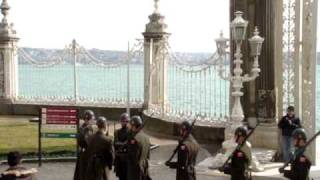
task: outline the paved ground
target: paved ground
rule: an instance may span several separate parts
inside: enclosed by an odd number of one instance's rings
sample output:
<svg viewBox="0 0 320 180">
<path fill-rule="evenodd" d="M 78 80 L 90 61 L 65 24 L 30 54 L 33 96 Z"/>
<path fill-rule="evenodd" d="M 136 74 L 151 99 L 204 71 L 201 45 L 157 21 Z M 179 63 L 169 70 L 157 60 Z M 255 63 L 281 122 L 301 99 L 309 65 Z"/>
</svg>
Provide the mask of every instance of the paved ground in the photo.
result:
<svg viewBox="0 0 320 180">
<path fill-rule="evenodd" d="M 37 175 L 38 180 L 72 180 L 74 168 L 74 163 L 46 163 L 40 168 L 39 169 L 36 164 L 26 164 L 27 167 L 34 167 L 38 168 L 39 171 Z M 151 167 L 151 175 L 153 179 L 154 180 L 171 180 L 175 179 L 175 173 L 174 171 L 167 168 L 162 165 L 158 165 L 160 166 L 155 166 Z M 197 178 L 199 180 L 226 180 L 230 179 L 229 177 L 225 176 L 224 177 L 220 175 L 218 176 L 211 174 L 213 175 L 204 175 L 199 172 Z M 252 179 L 257 180 L 274 180 L 285 179 L 277 175 L 278 176 L 268 177 L 255 177 Z M 111 174 L 111 180 L 116 180 L 114 174 Z M 5 166 L 1 166 L 0 171 L 3 171 L 5 168 Z M 313 180 L 319 180 L 320 178 L 316 178 Z M 320 173 L 317 174 L 320 175 Z"/>
<path fill-rule="evenodd" d="M 168 168 L 163 165 L 163 164 L 167 159 L 172 151 L 175 145 L 167 145 L 152 151 L 152 158 L 150 162 L 150 170 L 153 180 L 168 180 L 175 179 L 175 171 Z M 38 168 L 39 172 L 37 176 L 39 180 L 72 180 L 74 169 L 75 164 L 71 162 L 66 163 L 44 163 L 42 167 L 40 168 L 37 167 L 37 164 L 25 164 L 25 166 L 30 167 L 34 167 Z M 198 180 L 212 180 L 213 176 L 202 175 L 198 175 Z M 207 157 L 208 153 L 204 150 L 202 150 L 199 157 L 199 161 Z M 4 165 L 0 167 L 0 171 L 6 170 Z M 112 180 L 116 180 L 114 174 L 111 174 Z M 213 179 L 220 180 L 226 179 L 221 177 L 219 178 L 215 178 Z"/>
<path fill-rule="evenodd" d="M 41 180 L 72 180 L 74 165 L 73 163 L 62 163 L 56 164 L 58 163 L 54 163 L 52 164 L 44 164 L 44 166 L 38 170 L 40 170 L 40 172 L 38 175 L 38 179 Z M 151 174 L 153 178 L 153 180 L 163 180 L 167 179 L 168 180 L 174 179 L 175 176 L 174 171 L 168 169 L 163 167 L 152 167 L 151 170 Z M 199 176 L 199 180 L 208 180 L 213 178 L 209 176 Z M 111 180 L 116 180 L 113 173 L 112 176 Z M 221 180 L 224 178 L 219 178 L 217 180 Z M 32 166 L 34 165 L 29 165 Z"/>
<path fill-rule="evenodd" d="M 171 180 L 175 179 L 175 171 L 168 168 L 163 165 L 163 164 L 167 159 L 172 151 L 175 145 L 164 145 L 157 149 L 152 152 L 152 158 L 150 162 L 150 170 L 153 180 Z M 39 169 L 39 173 L 37 174 L 38 180 L 72 180 L 74 169 L 75 163 L 71 162 L 64 163 L 44 163 L 42 167 L 38 168 L 37 165 L 38 164 L 25 164 L 25 166 L 29 168 L 34 167 Z M 231 179 L 227 176 L 225 176 L 217 172 L 205 169 L 198 171 L 197 180 L 224 180 Z M 284 179 L 278 174 L 276 169 L 275 169 L 259 174 L 260 177 L 254 177 L 253 180 L 273 180 Z M 208 152 L 205 150 L 201 150 L 198 160 L 201 161 L 207 157 L 208 157 Z M 317 170 L 315 174 L 315 172 L 311 173 L 313 177 L 320 177 L 320 170 Z M 7 166 L 3 165 L 0 168 L 0 172 L 4 171 Z M 116 178 L 112 172 L 111 176 L 111 180 L 116 180 Z M 270 177 L 266 178 L 271 174 L 277 174 Z M 320 178 L 315 178 L 315 180 L 320 180 Z"/>
<path fill-rule="evenodd" d="M 164 163 L 171 154 L 173 149 L 176 145 L 176 141 L 169 140 L 150 137 L 153 144 L 161 145 L 160 148 L 153 150 L 151 155 L 150 168 L 151 175 L 154 180 L 171 180 L 175 179 L 175 171 L 164 166 Z M 71 162 L 64 163 L 44 163 L 42 167 L 38 168 L 37 166 L 37 164 L 25 164 L 25 166 L 29 168 L 34 167 L 39 169 L 39 173 L 37 174 L 38 180 L 72 180 L 74 169 L 75 163 Z M 211 180 L 213 179 L 218 180 L 226 180 L 231 178 L 215 171 L 206 168 L 200 169 L 197 173 L 197 180 Z M 260 177 L 254 177 L 253 180 L 283 179 L 278 173 L 276 168 L 264 172 L 255 174 Z M 198 163 L 211 155 L 207 150 L 211 152 L 216 152 L 217 147 L 210 145 L 200 145 L 208 150 L 202 149 L 198 158 Z M 311 175 L 314 180 L 320 180 L 320 168 L 317 168 L 312 171 Z M 4 171 L 7 167 L 4 165 L 0 165 L 0 172 Z M 111 180 L 117 180 L 112 172 L 111 176 Z M 113 126 L 110 126 L 110 134 L 113 134 Z M 120 125 L 116 125 L 117 129 Z M 268 156 L 265 152 L 262 153 Z M 320 139 L 317 140 L 320 141 Z M 272 177 L 269 176 L 272 175 Z"/>
</svg>

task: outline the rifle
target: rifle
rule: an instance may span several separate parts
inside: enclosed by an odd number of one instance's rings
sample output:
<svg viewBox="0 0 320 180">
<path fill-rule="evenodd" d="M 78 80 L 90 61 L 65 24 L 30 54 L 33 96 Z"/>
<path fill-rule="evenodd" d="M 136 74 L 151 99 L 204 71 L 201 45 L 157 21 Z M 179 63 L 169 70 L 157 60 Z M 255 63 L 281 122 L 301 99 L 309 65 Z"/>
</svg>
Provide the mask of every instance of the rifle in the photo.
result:
<svg viewBox="0 0 320 180">
<path fill-rule="evenodd" d="M 303 154 L 308 146 L 320 135 L 320 131 L 319 131 L 309 139 L 304 146 L 296 150 L 295 150 L 294 154 L 296 155 L 297 154 Z M 285 168 L 294 161 L 294 157 L 291 157 L 289 161 L 287 161 L 280 169 L 279 167 L 279 172 L 282 173 L 283 173 Z"/>
<path fill-rule="evenodd" d="M 166 162 L 165 164 L 169 164 L 170 162 L 176 154 L 178 151 L 180 146 L 181 146 L 191 133 L 194 126 L 196 122 L 197 118 L 195 118 L 191 125 L 191 127 L 189 131 L 188 131 L 186 136 L 183 137 L 181 141 L 180 140 L 177 146 L 174 150 L 172 155 L 171 156 Z"/>
<path fill-rule="evenodd" d="M 221 167 L 222 168 L 224 168 L 226 166 L 233 156 L 233 155 L 237 150 L 241 150 L 240 149 L 246 142 L 254 132 L 256 129 L 260 124 L 259 120 L 257 124 L 254 128 L 253 128 L 245 138 L 243 142 L 242 143 L 237 145 L 237 146 L 234 150 L 230 155 L 228 158 Z"/>
</svg>

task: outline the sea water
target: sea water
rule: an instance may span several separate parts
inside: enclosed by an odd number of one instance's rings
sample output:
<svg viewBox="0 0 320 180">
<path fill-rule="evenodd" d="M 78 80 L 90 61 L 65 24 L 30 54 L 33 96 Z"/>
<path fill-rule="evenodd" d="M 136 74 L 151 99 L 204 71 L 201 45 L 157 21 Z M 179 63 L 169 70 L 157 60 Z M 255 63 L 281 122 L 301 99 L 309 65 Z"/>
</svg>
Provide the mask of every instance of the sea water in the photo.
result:
<svg viewBox="0 0 320 180">
<path fill-rule="evenodd" d="M 91 65 L 80 65 L 76 67 L 76 73 L 73 65 L 58 65 L 51 67 L 35 67 L 31 65 L 19 64 L 18 79 L 18 94 L 31 97 L 44 96 L 74 97 L 76 87 L 78 96 L 97 98 L 101 97 L 118 98 L 127 98 L 127 65 L 112 68 L 106 67 L 99 67 Z M 168 73 L 168 99 L 174 108 L 181 110 L 189 110 L 221 114 L 228 114 L 229 106 L 229 82 L 222 80 L 218 77 L 217 71 L 213 70 L 205 76 L 198 76 L 200 80 L 197 80 L 197 75 L 192 76 L 181 73 L 177 73 L 173 68 L 169 68 Z M 135 64 L 130 65 L 130 100 L 142 100 L 144 88 L 144 74 L 143 65 Z M 316 90 L 317 96 L 317 103 L 320 98 L 320 65 L 317 65 L 317 86 Z M 320 102 L 316 104 L 317 122 L 320 122 Z M 320 123 L 318 123 L 318 127 L 320 127 Z M 206 80 L 206 85 L 203 84 Z"/>
</svg>

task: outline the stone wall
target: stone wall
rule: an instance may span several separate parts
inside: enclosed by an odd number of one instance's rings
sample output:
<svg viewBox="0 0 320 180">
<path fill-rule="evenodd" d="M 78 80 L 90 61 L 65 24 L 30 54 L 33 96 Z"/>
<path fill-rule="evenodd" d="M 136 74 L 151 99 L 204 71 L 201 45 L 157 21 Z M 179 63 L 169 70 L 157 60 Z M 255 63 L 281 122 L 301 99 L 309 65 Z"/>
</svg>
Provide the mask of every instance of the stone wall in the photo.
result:
<svg viewBox="0 0 320 180">
<path fill-rule="evenodd" d="M 252 147 L 259 148 L 263 148 L 277 150 L 278 148 L 278 140 L 279 142 L 278 130 L 277 126 L 274 124 L 267 123 L 263 123 L 258 127 L 257 128 L 253 134 L 249 139 L 249 140 L 252 145 Z"/>
<path fill-rule="evenodd" d="M 179 124 L 176 122 L 172 122 L 156 118 L 148 117 L 144 115 L 143 114 L 143 118 L 145 122 L 145 125 L 144 130 L 149 134 L 154 136 L 173 139 L 177 139 L 178 137 L 178 130 Z M 208 144 L 215 145 L 221 147 L 221 145 L 224 140 L 224 128 L 220 127 L 199 126 L 195 126 L 193 130 L 193 135 L 199 143 L 204 144 Z"/>
</svg>

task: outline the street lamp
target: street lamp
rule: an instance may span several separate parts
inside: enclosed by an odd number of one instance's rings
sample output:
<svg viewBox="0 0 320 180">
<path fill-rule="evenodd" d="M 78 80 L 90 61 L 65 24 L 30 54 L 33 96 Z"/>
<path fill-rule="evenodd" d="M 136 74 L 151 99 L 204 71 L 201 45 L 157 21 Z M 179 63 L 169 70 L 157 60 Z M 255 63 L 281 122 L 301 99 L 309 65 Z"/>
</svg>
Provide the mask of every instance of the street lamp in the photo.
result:
<svg viewBox="0 0 320 180">
<path fill-rule="evenodd" d="M 248 21 L 244 20 L 242 17 L 243 13 L 238 10 L 235 14 L 235 19 L 231 23 L 232 40 L 234 40 L 236 45 L 235 60 L 233 61 L 234 65 L 233 73 L 228 76 L 224 76 L 224 70 L 222 62 L 220 62 L 219 71 L 219 76 L 222 78 L 231 82 L 233 90 L 232 91 L 232 95 L 234 98 L 234 102 L 231 115 L 232 124 L 237 126 L 241 125 L 241 122 L 244 118 L 243 110 L 240 100 L 244 93 L 240 90 L 243 88 L 243 83 L 255 80 L 259 75 L 260 71 L 258 59 L 260 55 L 264 38 L 260 37 L 256 26 L 253 37 L 250 38 L 249 41 L 251 53 L 250 54 L 254 59 L 250 75 L 247 74 L 243 75 L 243 69 L 240 67 L 243 63 L 241 49 L 242 42 L 246 39 L 246 30 L 248 25 Z M 220 36 L 216 41 L 218 55 L 221 57 L 226 56 L 226 50 L 228 47 L 228 39 L 223 37 L 222 32 Z"/>
<path fill-rule="evenodd" d="M 248 24 L 248 21 L 247 21 L 242 18 L 243 12 L 239 11 L 235 12 L 235 18 L 231 23 L 232 37 L 235 41 L 240 43 L 240 46 L 243 40 L 245 40 L 246 36 L 246 32 Z"/>
<path fill-rule="evenodd" d="M 219 72 L 219 76 L 223 79 L 231 82 L 232 86 L 232 92 L 231 94 L 234 98 L 232 110 L 231 115 L 231 120 L 228 122 L 225 133 L 225 138 L 226 140 L 223 144 L 223 148 L 226 149 L 226 154 L 218 156 L 216 156 L 217 163 L 220 159 L 223 164 L 223 161 L 228 155 L 235 148 L 236 144 L 232 138 L 234 130 L 241 125 L 244 118 L 243 110 L 240 99 L 243 95 L 243 92 L 241 90 L 243 87 L 243 83 L 255 80 L 259 75 L 260 71 L 258 59 L 260 55 L 263 42 L 264 42 L 264 38 L 260 37 L 257 27 L 255 29 L 253 35 L 249 40 L 250 48 L 250 56 L 254 59 L 250 74 L 243 74 L 243 69 L 240 67 L 243 63 L 241 49 L 242 42 L 246 39 L 246 34 L 248 22 L 242 18 L 243 12 L 237 11 L 235 14 L 235 19 L 231 23 L 231 27 L 232 39 L 235 43 L 236 49 L 234 56 L 235 58 L 233 62 L 234 66 L 233 73 L 225 77 L 224 70 L 225 72 L 224 65 L 222 59 L 227 56 L 228 39 L 223 37 L 223 33 L 221 33 L 219 38 L 216 39 L 217 52 L 220 58 Z M 257 165 L 259 162 L 252 162 Z"/>
</svg>

